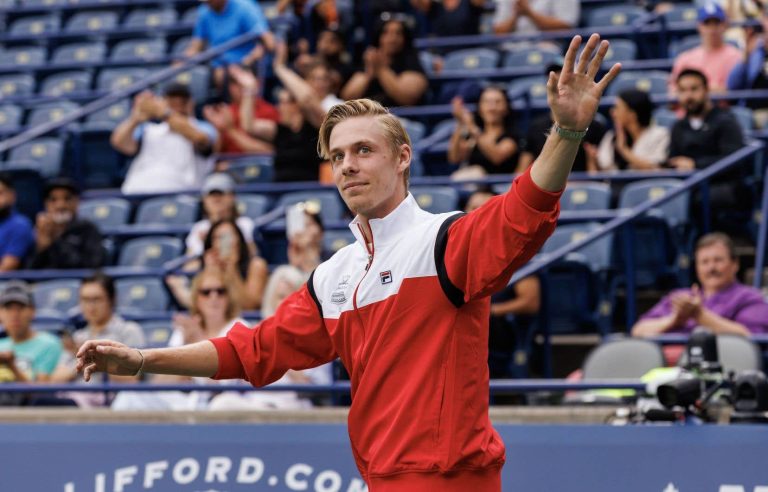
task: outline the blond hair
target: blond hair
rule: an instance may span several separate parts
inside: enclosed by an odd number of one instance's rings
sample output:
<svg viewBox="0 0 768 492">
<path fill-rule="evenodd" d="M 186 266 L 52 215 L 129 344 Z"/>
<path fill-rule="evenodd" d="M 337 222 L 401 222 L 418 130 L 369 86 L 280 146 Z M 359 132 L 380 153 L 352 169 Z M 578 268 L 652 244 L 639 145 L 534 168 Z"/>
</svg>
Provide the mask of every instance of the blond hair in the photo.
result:
<svg viewBox="0 0 768 492">
<path fill-rule="evenodd" d="M 225 274 L 219 268 L 206 268 L 198 273 L 192 280 L 191 289 L 191 301 L 190 312 L 192 317 L 201 314 L 197 305 L 199 293 L 201 287 L 202 279 L 206 277 L 213 277 L 220 281 L 227 292 L 227 304 L 225 314 L 227 320 L 233 319 L 239 315 L 241 310 L 240 305 L 241 293 L 237 292 L 231 281 L 227 281 Z M 207 328 L 203 318 L 203 328 Z"/>
<path fill-rule="evenodd" d="M 378 102 L 368 99 L 355 99 L 333 106 L 328 112 L 319 130 L 318 153 L 325 159 L 330 159 L 330 136 L 335 126 L 347 119 L 358 117 L 370 116 L 375 117 L 381 126 L 395 156 L 399 156 L 402 144 L 406 144 L 412 148 L 410 137 L 397 117 L 391 114 L 388 110 Z M 409 184 L 410 168 L 406 168 L 404 172 L 404 181 L 407 190 Z"/>
</svg>

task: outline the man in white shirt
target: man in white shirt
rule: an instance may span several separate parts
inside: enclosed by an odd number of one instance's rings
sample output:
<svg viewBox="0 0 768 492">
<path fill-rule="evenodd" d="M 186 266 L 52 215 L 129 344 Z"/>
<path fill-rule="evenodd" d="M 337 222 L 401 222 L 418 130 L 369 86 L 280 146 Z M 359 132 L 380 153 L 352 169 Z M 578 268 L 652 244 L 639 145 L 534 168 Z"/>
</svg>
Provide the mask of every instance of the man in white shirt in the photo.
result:
<svg viewBox="0 0 768 492">
<path fill-rule="evenodd" d="M 571 29 L 578 25 L 580 14 L 580 0 L 495 0 L 496 8 L 493 20 L 493 29 L 496 34 L 517 33 L 527 34 L 544 31 Z"/>
<path fill-rule="evenodd" d="M 200 187 L 203 179 L 210 167 L 209 156 L 218 148 L 218 136 L 216 130 L 209 124 L 194 117 L 194 103 L 187 85 L 173 83 L 166 88 L 162 98 L 146 90 L 136 96 L 131 114 L 113 131 L 110 141 L 113 147 L 121 153 L 134 157 L 122 186 L 122 193 L 129 194 L 171 192 Z"/>
</svg>

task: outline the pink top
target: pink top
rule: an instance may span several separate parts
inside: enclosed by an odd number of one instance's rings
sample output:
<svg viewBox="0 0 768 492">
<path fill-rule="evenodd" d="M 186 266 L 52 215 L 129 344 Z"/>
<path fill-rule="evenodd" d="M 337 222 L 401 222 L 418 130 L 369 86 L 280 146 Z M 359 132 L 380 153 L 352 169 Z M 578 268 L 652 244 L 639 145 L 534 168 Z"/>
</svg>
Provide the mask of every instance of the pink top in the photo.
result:
<svg viewBox="0 0 768 492">
<path fill-rule="evenodd" d="M 701 71 L 707 78 L 710 91 L 723 91 L 727 89 L 727 79 L 730 72 L 737 63 L 741 62 L 743 57 L 742 52 L 731 44 L 726 44 L 715 50 L 706 50 L 700 46 L 685 51 L 679 54 L 675 60 L 669 79 L 669 92 L 675 92 L 677 75 L 684 69 L 691 68 Z"/>
</svg>

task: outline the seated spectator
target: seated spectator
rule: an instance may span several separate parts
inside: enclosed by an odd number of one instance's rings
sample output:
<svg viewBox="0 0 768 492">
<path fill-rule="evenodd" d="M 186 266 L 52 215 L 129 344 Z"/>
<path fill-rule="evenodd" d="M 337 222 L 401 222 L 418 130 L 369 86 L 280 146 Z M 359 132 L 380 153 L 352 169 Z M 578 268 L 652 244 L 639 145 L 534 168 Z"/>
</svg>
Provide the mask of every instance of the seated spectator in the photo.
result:
<svg viewBox="0 0 768 492">
<path fill-rule="evenodd" d="M 493 22 L 493 29 L 496 34 L 516 33 L 527 34 L 543 31 L 572 29 L 578 25 L 580 16 L 580 0 L 495 0 L 496 6 Z"/>
<path fill-rule="evenodd" d="M 325 259 L 323 249 L 323 242 L 324 230 L 322 220 L 318 211 L 310 209 L 302 204 L 296 205 L 303 209 L 303 223 L 299 226 L 287 225 L 288 246 L 287 255 L 289 264 L 303 272 L 308 277 L 311 272 Z"/>
<path fill-rule="evenodd" d="M 480 20 L 484 10 L 485 0 L 445 0 L 441 1 L 425 0 L 411 0 L 411 4 L 416 10 L 425 14 L 429 23 L 429 34 L 440 36 L 474 35 L 479 34 L 479 28 Z"/>
<path fill-rule="evenodd" d="M 765 65 L 768 60 L 766 48 L 766 40 L 768 40 L 768 9 L 761 8 L 760 26 L 745 26 L 745 44 L 741 62 L 735 65 L 728 76 L 727 83 L 728 90 L 763 90 L 768 89 L 768 75 L 765 70 Z M 768 99 L 764 98 L 747 99 L 747 105 L 751 108 L 762 111 L 762 120 L 766 119 L 764 108 L 768 105 Z"/>
<path fill-rule="evenodd" d="M 677 289 L 663 298 L 632 327 L 632 335 L 639 337 L 652 337 L 665 333 L 690 333 L 698 326 L 704 327 L 717 334 L 733 334 L 746 336 L 768 332 L 768 305 L 760 290 L 744 285 L 737 280 L 739 265 L 732 240 L 727 235 L 720 233 L 711 233 L 700 238 L 695 247 L 695 267 L 698 283 L 687 289 Z"/>
<path fill-rule="evenodd" d="M 705 74 L 711 92 L 722 92 L 727 90 L 727 82 L 730 71 L 742 60 L 742 55 L 739 49 L 725 41 L 725 35 L 728 25 L 726 14 L 720 6 L 714 3 L 708 3 L 707 5 L 699 8 L 697 29 L 701 38 L 701 44 L 676 56 L 669 80 L 669 92 L 675 92 L 677 77 L 683 69 L 688 68 L 698 70 Z"/>
<path fill-rule="evenodd" d="M 144 347 L 146 342 L 143 330 L 137 323 L 125 320 L 115 312 L 116 293 L 113 279 L 101 272 L 82 280 L 79 293 L 79 305 L 81 313 L 86 322 L 86 326 L 75 331 L 71 336 L 64 339 L 64 351 L 51 378 L 51 382 L 60 383 L 76 381 L 80 384 L 87 384 L 80 378 L 76 368 L 75 353 L 85 341 L 93 339 L 107 339 L 138 347 Z M 61 395 L 73 400 L 81 407 L 103 406 L 105 401 L 102 393 L 71 392 Z M 104 375 L 111 382 L 135 383 L 140 379 L 135 376 L 126 376 Z"/>
<path fill-rule="evenodd" d="M 224 103 L 204 106 L 203 113 L 205 119 L 217 129 L 221 139 L 220 152 L 230 154 L 253 153 L 263 151 L 263 144 L 250 135 L 246 129 L 254 118 L 260 120 L 270 120 L 276 123 L 280 120 L 277 109 L 258 95 L 258 82 L 251 72 L 235 65 L 230 65 L 227 72 L 227 84 L 230 101 L 229 105 Z"/>
<path fill-rule="evenodd" d="M 293 63 L 299 73 L 306 74 L 308 69 L 318 63 L 324 64 L 330 69 L 331 81 L 330 93 L 337 94 L 346 83 L 352 75 L 354 71 L 350 62 L 350 56 L 345 49 L 345 40 L 340 31 L 336 29 L 325 29 L 320 32 L 317 39 L 316 52 L 312 55 L 307 52 L 300 54 Z"/>
<path fill-rule="evenodd" d="M 162 98 L 146 90 L 136 96 L 130 116 L 116 127 L 110 138 L 111 145 L 119 152 L 134 157 L 121 188 L 124 194 L 171 192 L 199 188 L 210 167 L 209 157 L 219 146 L 216 130 L 209 124 L 194 118 L 194 102 L 186 85 L 173 83 L 166 88 Z"/>
<path fill-rule="evenodd" d="M 273 315 L 282 301 L 292 293 L 299 289 L 303 283 L 307 281 L 308 275 L 300 269 L 292 265 L 280 265 L 272 272 L 266 286 L 261 312 L 262 317 L 266 318 Z"/>
<path fill-rule="evenodd" d="M 362 98 L 369 98 L 377 101 L 386 106 L 416 105 L 421 102 L 428 88 L 428 82 L 418 57 L 418 53 L 412 44 L 412 33 L 402 18 L 392 18 L 386 17 L 375 34 L 373 46 L 367 48 L 363 56 L 363 67 L 354 74 L 342 89 L 341 97 L 346 100 Z"/>
<path fill-rule="evenodd" d="M 4 327 L 7 337 L 0 339 L 0 382 L 48 382 L 62 353 L 62 345 L 57 337 L 48 333 L 35 331 L 32 326 L 32 321 L 35 315 L 34 299 L 26 283 L 19 281 L 10 281 L 0 293 L 0 324 Z"/>
<path fill-rule="evenodd" d="M 13 182 L 8 174 L 0 173 L 0 272 L 6 272 L 20 268 L 35 241 L 31 223 L 29 219 L 15 210 L 16 194 Z"/>
<path fill-rule="evenodd" d="M 184 57 L 190 57 L 208 48 L 219 46 L 241 35 L 248 33 L 260 34 L 260 40 L 263 46 L 253 41 L 245 43 L 230 49 L 211 61 L 216 87 L 223 87 L 225 76 L 225 67 L 229 65 L 243 65 L 250 68 L 264 55 L 264 49 L 271 52 L 274 48 L 274 35 L 270 32 L 266 17 L 258 3 L 248 0 L 207 0 L 199 8 L 192 38 L 184 53 Z"/>
<path fill-rule="evenodd" d="M 458 97 L 453 99 L 453 115 L 457 124 L 450 141 L 447 157 L 450 164 L 466 164 L 452 176 L 457 179 L 482 177 L 487 174 L 514 173 L 518 158 L 518 140 L 514 123 L 514 118 L 506 90 L 497 86 L 489 86 L 482 91 L 478 104 L 477 114 L 472 114 Z"/>
<path fill-rule="evenodd" d="M 227 219 L 213 223 L 203 243 L 204 251 L 201 259 L 194 262 L 194 266 L 203 271 L 211 268 L 221 270 L 224 274 L 228 285 L 232 285 L 235 292 L 241 293 L 242 298 L 237 299 L 238 305 L 248 310 L 258 309 L 261 305 L 264 289 L 268 276 L 268 269 L 266 261 L 260 257 L 252 255 L 242 233 L 233 219 Z M 178 302 L 183 306 L 192 307 L 189 289 L 180 281 L 178 275 L 167 279 L 169 286 Z M 189 264 L 187 268 L 193 267 Z"/>
<path fill-rule="evenodd" d="M 35 228 L 35 250 L 28 263 L 28 267 L 34 269 L 54 269 L 97 268 L 104 264 L 106 255 L 102 242 L 102 237 L 96 225 L 89 221 L 77 218 L 79 203 L 79 189 L 73 181 L 63 176 L 47 181 L 44 191 L 44 211 L 37 214 Z"/>
<path fill-rule="evenodd" d="M 629 88 L 619 94 L 613 107 L 610 111 L 613 122 L 613 129 L 606 132 L 597 147 L 587 143 L 583 145 L 587 156 L 587 171 L 624 170 L 657 170 L 666 161 L 670 138 L 669 131 L 665 128 L 652 123 L 653 104 L 647 92 Z"/>
<path fill-rule="evenodd" d="M 230 175 L 223 173 L 214 173 L 207 177 L 201 190 L 202 198 L 203 219 L 195 223 L 186 238 L 186 254 L 192 256 L 201 255 L 204 250 L 204 241 L 213 223 L 225 220 L 234 220 L 246 241 L 249 251 L 255 254 L 256 248 L 254 241 L 254 223 L 251 218 L 239 215 L 236 197 L 234 191 L 235 183 Z"/>
</svg>

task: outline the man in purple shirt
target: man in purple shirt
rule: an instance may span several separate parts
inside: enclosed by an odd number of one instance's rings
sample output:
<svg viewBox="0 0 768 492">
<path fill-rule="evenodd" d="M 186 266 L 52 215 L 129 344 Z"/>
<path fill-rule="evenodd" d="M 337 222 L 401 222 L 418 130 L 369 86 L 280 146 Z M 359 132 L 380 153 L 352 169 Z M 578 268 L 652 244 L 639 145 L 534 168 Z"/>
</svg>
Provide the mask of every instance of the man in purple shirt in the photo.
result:
<svg viewBox="0 0 768 492">
<path fill-rule="evenodd" d="M 639 337 L 651 337 L 668 332 L 689 333 L 697 326 L 702 326 L 717 334 L 733 334 L 745 336 L 768 332 L 768 304 L 759 290 L 739 283 L 736 278 L 739 267 L 732 240 L 726 235 L 721 233 L 711 233 L 700 238 L 696 245 L 695 254 L 695 266 L 700 285 L 694 285 L 689 289 L 677 289 L 663 298 L 632 327 L 632 335 Z"/>
</svg>

